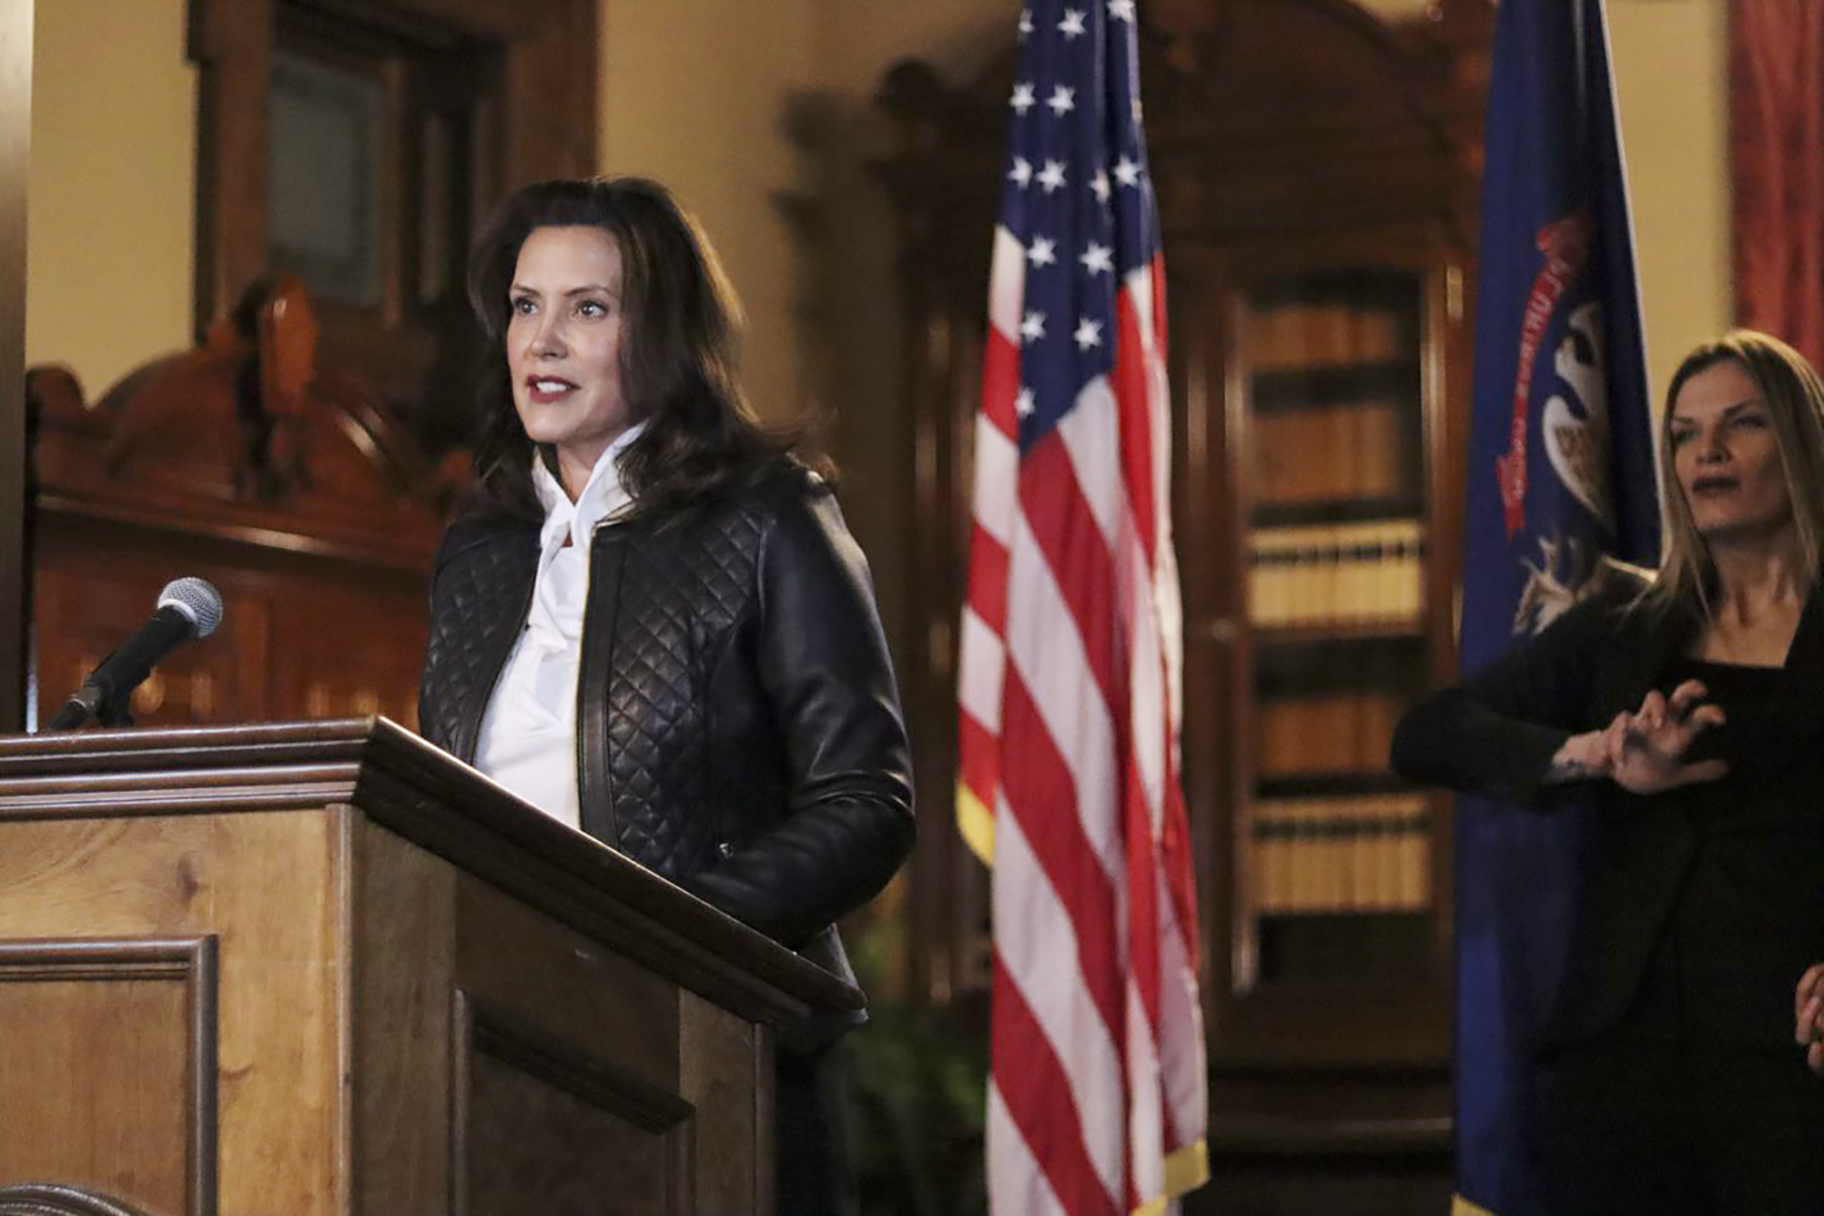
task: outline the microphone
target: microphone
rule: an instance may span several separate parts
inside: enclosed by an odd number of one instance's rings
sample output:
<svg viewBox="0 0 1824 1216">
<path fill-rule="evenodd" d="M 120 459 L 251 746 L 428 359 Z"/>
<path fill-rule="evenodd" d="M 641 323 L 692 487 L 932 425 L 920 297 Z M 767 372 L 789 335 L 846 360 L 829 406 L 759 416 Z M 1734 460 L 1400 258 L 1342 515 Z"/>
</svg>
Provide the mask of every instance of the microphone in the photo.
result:
<svg viewBox="0 0 1824 1216">
<path fill-rule="evenodd" d="M 212 584 L 202 578 L 186 577 L 169 582 L 160 594 L 156 609 L 149 620 L 125 643 L 105 658 L 48 725 L 50 730 L 70 730 L 94 718 L 107 726 L 124 723 L 127 698 L 167 654 L 189 639 L 209 637 L 221 623 L 224 611 L 221 595 Z"/>
</svg>

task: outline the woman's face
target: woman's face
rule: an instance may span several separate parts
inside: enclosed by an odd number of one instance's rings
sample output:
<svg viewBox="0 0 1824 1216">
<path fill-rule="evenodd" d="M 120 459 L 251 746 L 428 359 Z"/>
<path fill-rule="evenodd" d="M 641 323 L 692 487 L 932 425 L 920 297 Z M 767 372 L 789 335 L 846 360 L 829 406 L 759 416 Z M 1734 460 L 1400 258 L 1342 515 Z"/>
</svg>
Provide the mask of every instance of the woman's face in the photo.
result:
<svg viewBox="0 0 1824 1216">
<path fill-rule="evenodd" d="M 506 348 L 516 410 L 530 439 L 555 446 L 562 481 L 573 497 L 579 493 L 600 456 L 634 421 L 624 393 L 621 365 L 623 326 L 621 253 L 612 235 L 588 225 L 536 228 L 522 244 L 510 288 Z"/>
<path fill-rule="evenodd" d="M 1675 472 L 1698 533 L 1711 540 L 1774 532 L 1792 521 L 1791 501 L 1771 416 L 1752 378 L 1735 360 L 1725 359 L 1691 376 L 1681 387 L 1667 422 Z"/>
</svg>

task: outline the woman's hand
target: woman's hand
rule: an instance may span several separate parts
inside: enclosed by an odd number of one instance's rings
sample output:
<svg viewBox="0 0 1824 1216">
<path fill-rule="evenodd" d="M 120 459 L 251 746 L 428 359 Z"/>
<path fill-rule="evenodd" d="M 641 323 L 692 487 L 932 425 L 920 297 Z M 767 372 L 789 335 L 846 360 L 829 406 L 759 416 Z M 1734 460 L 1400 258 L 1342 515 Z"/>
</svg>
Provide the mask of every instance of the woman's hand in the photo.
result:
<svg viewBox="0 0 1824 1216">
<path fill-rule="evenodd" d="M 1814 1073 L 1824 1077 L 1824 962 L 1812 966 L 1801 976 L 1795 988 L 1794 1004 L 1795 1016 L 1795 1041 L 1806 1048 L 1806 1062 Z"/>
<path fill-rule="evenodd" d="M 1708 691 L 1700 681 L 1688 680 L 1677 687 L 1669 699 L 1656 690 L 1648 692 L 1637 713 L 1620 712 L 1606 729 L 1570 737 L 1554 757 L 1550 775 L 1560 781 L 1606 776 L 1634 794 L 1652 794 L 1693 783 L 1717 780 L 1726 774 L 1726 763 L 1717 759 L 1688 764 L 1682 758 L 1699 733 L 1726 720 L 1720 707 L 1703 701 Z"/>
</svg>

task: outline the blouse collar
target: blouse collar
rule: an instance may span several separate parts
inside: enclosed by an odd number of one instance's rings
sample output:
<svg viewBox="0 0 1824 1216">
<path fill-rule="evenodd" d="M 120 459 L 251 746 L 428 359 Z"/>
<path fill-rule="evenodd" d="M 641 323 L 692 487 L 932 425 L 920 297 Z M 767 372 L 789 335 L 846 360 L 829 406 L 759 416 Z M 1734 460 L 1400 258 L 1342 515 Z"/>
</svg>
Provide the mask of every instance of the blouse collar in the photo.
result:
<svg viewBox="0 0 1824 1216">
<path fill-rule="evenodd" d="M 559 479 L 548 467 L 541 454 L 535 452 L 532 461 L 532 477 L 535 490 L 545 511 L 545 519 L 540 539 L 547 547 L 568 532 L 574 544 L 583 542 L 598 524 L 631 506 L 631 498 L 624 488 L 618 465 L 618 457 L 642 432 L 646 424 L 642 421 L 628 428 L 607 447 L 594 465 L 582 491 L 573 504 Z"/>
</svg>

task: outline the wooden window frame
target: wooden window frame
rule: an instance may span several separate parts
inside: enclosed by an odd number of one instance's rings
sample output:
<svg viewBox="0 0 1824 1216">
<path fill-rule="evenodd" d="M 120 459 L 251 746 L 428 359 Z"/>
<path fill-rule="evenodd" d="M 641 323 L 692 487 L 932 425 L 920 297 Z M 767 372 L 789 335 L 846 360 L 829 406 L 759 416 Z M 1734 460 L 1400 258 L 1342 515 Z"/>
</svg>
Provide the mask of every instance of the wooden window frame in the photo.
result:
<svg viewBox="0 0 1824 1216">
<path fill-rule="evenodd" d="M 195 313 L 199 335 L 231 311 L 240 292 L 267 270 L 268 216 L 266 103 L 281 9 L 368 27 L 380 26 L 420 39 L 459 39 L 500 49 L 504 73 L 504 112 L 498 117 L 498 187 L 479 203 L 489 207 L 510 189 L 539 178 L 590 175 L 597 164 L 599 0 L 542 0 L 537 4 L 507 5 L 494 0 L 190 0 L 188 55 L 199 71 Z"/>
</svg>

